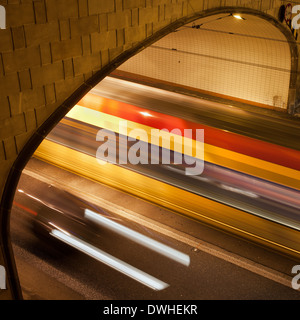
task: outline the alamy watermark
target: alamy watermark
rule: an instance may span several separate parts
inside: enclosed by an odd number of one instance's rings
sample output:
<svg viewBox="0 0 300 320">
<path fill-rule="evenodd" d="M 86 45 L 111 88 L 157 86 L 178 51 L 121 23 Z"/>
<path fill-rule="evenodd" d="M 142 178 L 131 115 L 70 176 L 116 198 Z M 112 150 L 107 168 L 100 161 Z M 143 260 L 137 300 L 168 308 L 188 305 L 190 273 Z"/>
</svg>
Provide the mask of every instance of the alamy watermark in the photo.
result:
<svg viewBox="0 0 300 320">
<path fill-rule="evenodd" d="M 6 272 L 4 266 L 0 265 L 0 289 L 6 289 Z"/>
<path fill-rule="evenodd" d="M 295 5 L 294 7 L 293 5 L 292 12 L 293 14 L 297 14 L 294 18 L 293 16 L 292 23 L 292 28 L 296 30 L 300 28 L 300 13 L 297 12 L 300 11 L 300 5 Z"/>
<path fill-rule="evenodd" d="M 300 283 L 298 281 L 300 278 L 300 265 L 296 265 L 294 266 L 293 266 L 292 270 L 292 274 L 297 274 L 293 277 L 292 282 L 292 288 L 296 290 L 299 290 L 300 286 Z"/>
<path fill-rule="evenodd" d="M 0 5 L 0 29 L 6 29 L 6 10 L 4 6 Z"/>
<path fill-rule="evenodd" d="M 101 164 L 111 163 L 114 164 L 131 164 L 135 165 L 140 164 L 165 164 L 184 165 L 185 175 L 199 175 L 203 172 L 204 166 L 204 129 L 196 129 L 196 133 L 191 129 L 184 129 L 183 132 L 179 129 L 174 129 L 170 131 L 166 129 L 161 130 L 152 128 L 150 134 L 145 130 L 139 128 L 128 130 L 127 121 L 119 121 L 119 137 L 114 132 L 103 129 L 99 130 L 97 134 L 96 141 L 104 142 L 98 148 L 96 154 L 97 161 Z"/>
</svg>

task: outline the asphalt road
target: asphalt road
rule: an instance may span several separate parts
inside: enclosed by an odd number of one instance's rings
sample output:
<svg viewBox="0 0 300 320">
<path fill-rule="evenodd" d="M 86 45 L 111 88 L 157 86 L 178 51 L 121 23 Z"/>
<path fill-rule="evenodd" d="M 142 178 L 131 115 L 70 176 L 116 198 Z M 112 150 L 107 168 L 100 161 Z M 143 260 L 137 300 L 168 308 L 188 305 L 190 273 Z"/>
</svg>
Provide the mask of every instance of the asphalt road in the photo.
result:
<svg viewBox="0 0 300 320">
<path fill-rule="evenodd" d="M 296 300 L 300 299 L 300 292 L 291 288 L 292 275 L 291 270 L 297 261 L 217 230 L 126 194 L 64 171 L 32 158 L 23 174 L 19 188 L 25 180 L 33 177 L 58 184 L 69 192 L 78 193 L 90 201 L 110 207 L 119 223 L 182 253 L 190 259 L 189 265 L 184 265 L 106 229 L 96 236 L 95 243 L 102 250 L 167 284 L 164 290 L 154 290 L 94 259 L 76 250 L 39 238 L 32 232 L 31 223 L 34 217 L 21 209 L 14 207 L 11 218 L 11 233 L 16 262 L 25 299 L 80 299 L 103 300 L 207 300 L 213 299 L 240 300 L 267 300 L 271 299 Z"/>
</svg>

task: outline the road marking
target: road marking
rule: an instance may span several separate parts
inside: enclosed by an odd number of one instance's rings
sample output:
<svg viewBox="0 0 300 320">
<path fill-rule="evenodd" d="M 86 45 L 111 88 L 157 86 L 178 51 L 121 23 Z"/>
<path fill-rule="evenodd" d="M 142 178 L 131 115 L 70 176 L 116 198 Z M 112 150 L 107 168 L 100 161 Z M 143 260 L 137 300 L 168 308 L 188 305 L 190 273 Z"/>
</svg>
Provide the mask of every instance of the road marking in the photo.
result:
<svg viewBox="0 0 300 320">
<path fill-rule="evenodd" d="M 32 170 L 24 169 L 22 173 L 31 177 L 52 185 L 59 187 L 71 193 L 75 196 L 80 197 L 88 201 L 93 203 L 98 206 L 110 211 L 117 215 L 142 225 L 147 228 L 185 244 L 223 260 L 263 277 L 291 288 L 292 277 L 243 257 L 206 242 L 162 224 L 149 218 L 145 217 L 138 213 L 110 202 L 106 200 L 84 192 L 80 189 L 73 186 L 72 187 L 62 182 L 57 183 L 57 181 Z"/>
<path fill-rule="evenodd" d="M 151 250 L 159 253 L 188 267 L 190 263 L 190 257 L 187 255 L 162 243 L 157 241 L 142 234 L 113 221 L 107 218 L 102 215 L 92 211 L 86 208 L 84 214 L 86 219 L 90 220 L 99 225 L 106 228 L 127 238 L 141 245 L 146 247 Z"/>
<path fill-rule="evenodd" d="M 168 284 L 150 275 L 143 271 L 136 268 L 121 260 L 78 238 L 65 232 L 60 230 L 54 229 L 49 233 L 54 237 L 67 244 L 73 247 L 91 257 L 105 264 L 114 269 L 135 280 L 149 287 L 154 290 L 160 291 L 168 287 Z"/>
</svg>

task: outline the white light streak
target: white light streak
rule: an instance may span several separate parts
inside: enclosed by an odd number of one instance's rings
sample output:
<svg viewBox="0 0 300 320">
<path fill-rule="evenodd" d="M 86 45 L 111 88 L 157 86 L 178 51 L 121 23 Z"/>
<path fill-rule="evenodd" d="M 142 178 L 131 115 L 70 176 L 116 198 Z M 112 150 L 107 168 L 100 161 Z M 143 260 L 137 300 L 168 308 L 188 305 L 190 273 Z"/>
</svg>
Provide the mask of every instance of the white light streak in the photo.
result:
<svg viewBox="0 0 300 320">
<path fill-rule="evenodd" d="M 244 18 L 243 18 L 238 14 L 233 14 L 233 17 L 240 20 L 244 20 Z"/>
<path fill-rule="evenodd" d="M 119 234 L 152 250 L 184 265 L 189 267 L 190 261 L 190 257 L 187 255 L 179 251 L 161 243 L 146 236 L 131 229 L 117 223 L 107 218 L 88 209 L 85 209 L 85 217 L 90 220 L 106 228 Z"/>
<path fill-rule="evenodd" d="M 75 248 L 80 251 L 101 262 L 124 274 L 137 281 L 157 291 L 162 290 L 169 286 L 168 284 L 138 269 L 120 260 L 97 248 L 73 236 L 59 230 L 54 229 L 49 233 L 54 237 Z"/>
<path fill-rule="evenodd" d="M 255 198 L 259 198 L 260 197 L 256 194 L 252 192 L 244 190 L 234 187 L 223 184 L 221 184 L 221 187 L 226 190 L 237 193 L 242 194 L 249 197 Z"/>
<path fill-rule="evenodd" d="M 59 227 L 53 223 L 51 222 L 47 222 L 51 225 L 65 234 L 69 236 L 71 236 L 71 234 L 65 230 Z"/>
<path fill-rule="evenodd" d="M 152 117 L 154 116 L 147 112 L 141 112 L 139 113 L 147 117 Z"/>
</svg>

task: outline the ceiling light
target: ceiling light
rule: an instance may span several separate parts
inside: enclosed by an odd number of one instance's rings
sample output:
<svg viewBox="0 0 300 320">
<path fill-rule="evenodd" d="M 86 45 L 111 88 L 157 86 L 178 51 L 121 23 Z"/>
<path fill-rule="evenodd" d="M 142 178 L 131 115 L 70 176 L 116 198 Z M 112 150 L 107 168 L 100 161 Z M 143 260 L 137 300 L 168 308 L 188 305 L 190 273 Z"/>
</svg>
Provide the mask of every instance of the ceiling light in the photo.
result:
<svg viewBox="0 0 300 320">
<path fill-rule="evenodd" d="M 238 14 L 233 14 L 233 17 L 240 20 L 244 20 L 246 19 L 242 17 Z"/>
</svg>

